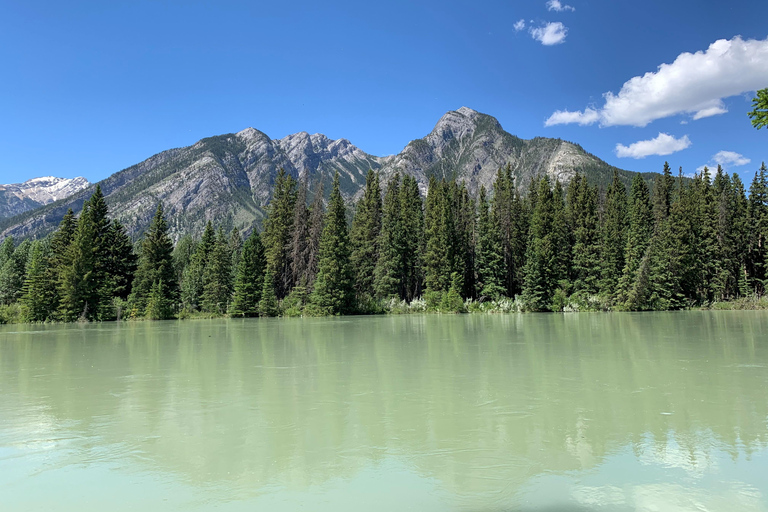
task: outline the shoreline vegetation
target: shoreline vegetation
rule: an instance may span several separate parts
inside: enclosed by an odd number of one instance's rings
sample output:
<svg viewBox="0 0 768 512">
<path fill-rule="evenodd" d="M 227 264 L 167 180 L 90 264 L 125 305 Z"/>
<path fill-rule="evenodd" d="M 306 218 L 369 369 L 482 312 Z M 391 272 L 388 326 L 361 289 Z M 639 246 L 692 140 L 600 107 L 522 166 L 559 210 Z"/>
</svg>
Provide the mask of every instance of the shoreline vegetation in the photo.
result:
<svg viewBox="0 0 768 512">
<path fill-rule="evenodd" d="M 8 236 L 0 244 L 0 323 L 276 316 L 290 317 L 359 314 L 471 313 L 768 309 L 768 248 L 768 169 L 762 164 L 747 193 L 737 174 L 728 175 L 719 166 L 713 178 L 706 167 L 692 178 L 673 178 L 667 163 L 650 190 L 638 173 L 628 191 L 614 172 L 612 184 L 603 191 L 576 174 L 566 187 L 546 176 L 532 180 L 525 191 L 516 184 L 509 167 L 499 170 L 490 191 L 481 186 L 475 197 L 463 181 L 431 179 L 424 200 L 414 177 L 395 174 L 382 188 L 378 174 L 368 171 L 364 193 L 352 209 L 345 204 L 336 174 L 327 206 L 321 184 L 310 198 L 309 184 L 279 171 L 261 233 L 253 226 L 238 226 L 229 234 L 209 221 L 200 239 L 185 233 L 173 244 L 160 202 L 148 231 L 134 244 L 119 221 L 110 219 L 107 203 L 98 184 L 77 218 L 70 209 L 56 232 L 42 240 L 17 242 Z"/>
</svg>

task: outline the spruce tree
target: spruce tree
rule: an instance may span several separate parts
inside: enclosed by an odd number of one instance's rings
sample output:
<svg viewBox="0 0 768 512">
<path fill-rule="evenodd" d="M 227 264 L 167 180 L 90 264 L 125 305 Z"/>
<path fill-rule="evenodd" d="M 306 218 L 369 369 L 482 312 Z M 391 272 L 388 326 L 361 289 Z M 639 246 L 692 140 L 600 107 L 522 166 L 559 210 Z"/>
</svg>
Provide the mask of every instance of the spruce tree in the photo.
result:
<svg viewBox="0 0 768 512">
<path fill-rule="evenodd" d="M 374 296 L 374 273 L 379 255 L 379 236 L 382 226 L 382 200 L 378 174 L 370 169 L 367 174 L 364 194 L 358 203 L 350 232 L 351 255 L 350 259 L 354 273 L 355 288 L 358 299 Z"/>
<path fill-rule="evenodd" d="M 556 208 L 549 178 L 546 175 L 540 179 L 535 199 L 535 206 L 530 219 L 530 230 L 526 256 L 525 279 L 522 296 L 527 308 L 533 311 L 544 311 L 550 309 L 554 292 L 558 288 L 561 277 L 558 273 L 559 269 L 557 253 L 557 239 L 554 226 Z"/>
<path fill-rule="evenodd" d="M 401 284 L 402 298 L 410 303 L 413 299 L 421 295 L 423 279 L 422 257 L 425 245 L 424 236 L 424 221 L 423 204 L 416 179 L 406 174 L 400 187 L 400 222 L 402 265 L 403 276 Z"/>
<path fill-rule="evenodd" d="M 629 206 L 629 217 L 624 269 L 618 285 L 617 301 L 630 309 L 643 309 L 646 305 L 648 289 L 647 285 L 650 262 L 647 257 L 648 249 L 653 231 L 653 216 L 648 188 L 640 173 L 634 175 L 631 187 Z M 638 274 L 644 259 L 646 267 L 642 276 Z"/>
<path fill-rule="evenodd" d="M 234 284 L 234 294 L 230 313 L 234 316 L 258 316 L 259 304 L 263 288 L 264 274 L 266 264 L 263 246 L 258 232 L 254 229 L 244 244 Z"/>
<path fill-rule="evenodd" d="M 48 267 L 50 259 L 50 244 L 46 240 L 34 242 L 31 252 L 23 289 L 23 294 L 20 300 L 25 309 L 25 321 L 34 322 L 41 322 L 52 320 L 56 305 L 55 289 L 49 280 Z"/>
<path fill-rule="evenodd" d="M 271 317 L 278 316 L 280 312 L 278 300 L 275 292 L 274 281 L 274 276 L 269 265 L 265 265 L 266 268 L 263 279 L 263 285 L 258 307 L 260 316 L 267 317 Z"/>
<path fill-rule="evenodd" d="M 202 309 L 207 312 L 221 315 L 227 311 L 232 291 L 232 272 L 231 268 L 232 256 L 225 232 L 220 228 L 216 237 L 203 273 L 203 284 Z"/>
<path fill-rule="evenodd" d="M 124 227 L 119 221 L 111 221 L 106 236 L 106 248 L 103 261 L 105 273 L 104 286 L 108 288 L 101 292 L 105 297 L 117 297 L 124 300 L 129 296 L 137 265 L 137 257 L 134 251 L 133 244 Z"/>
<path fill-rule="evenodd" d="M 424 257 L 425 283 L 427 292 L 447 292 L 452 283 L 451 275 L 454 270 L 453 265 L 454 232 L 453 221 L 453 211 L 448 186 L 444 181 L 440 182 L 431 176 L 427 196 L 425 215 L 425 227 L 426 249 Z"/>
<path fill-rule="evenodd" d="M 31 242 L 28 240 L 23 241 L 19 246 L 14 248 L 14 242 L 12 237 L 9 237 L 4 240 L 3 246 L 0 250 L 3 254 L 0 258 L 0 304 L 10 304 L 15 302 L 22 296 L 27 264 L 31 250 Z"/>
<path fill-rule="evenodd" d="M 294 211 L 297 198 L 296 181 L 281 168 L 276 178 L 262 236 L 268 266 L 275 280 L 275 292 L 279 300 L 288 294 L 293 283 L 293 277 L 289 252 L 291 237 L 293 230 Z"/>
<path fill-rule="evenodd" d="M 154 320 L 163 320 L 173 318 L 171 295 L 166 289 L 162 279 L 153 282 L 150 290 L 144 315 L 147 319 Z"/>
<path fill-rule="evenodd" d="M 307 250 L 307 266 L 305 274 L 299 277 L 299 283 L 304 283 L 307 288 L 307 292 L 311 291 L 318 271 L 320 252 L 320 243 L 325 221 L 325 209 L 323 199 L 324 195 L 322 182 L 321 182 L 316 191 L 314 200 L 310 210 L 308 243 Z"/>
<path fill-rule="evenodd" d="M 603 263 L 601 285 L 601 293 L 612 303 L 615 294 L 623 271 L 625 262 L 627 209 L 626 187 L 619 181 L 618 172 L 614 169 L 613 180 L 606 192 L 602 229 L 602 259 Z"/>
<path fill-rule="evenodd" d="M 478 208 L 476 258 L 476 264 L 479 296 L 480 300 L 487 299 L 498 299 L 506 293 L 506 287 L 503 286 L 505 277 L 504 256 L 500 234 L 492 218 L 487 200 L 485 187 L 481 185 Z"/>
<path fill-rule="evenodd" d="M 661 175 L 657 175 L 654 182 L 653 199 L 653 208 L 654 222 L 657 229 L 660 228 L 662 223 L 666 220 L 669 215 L 672 199 L 672 193 L 674 185 L 674 180 L 671 173 L 671 168 L 666 161 Z"/>
<path fill-rule="evenodd" d="M 318 272 L 311 298 L 312 305 L 322 314 L 343 314 L 351 311 L 354 294 L 350 256 L 349 240 L 347 226 L 345 205 L 339 189 L 339 176 L 337 172 L 335 175 L 323 232 L 320 242 L 320 257 L 318 267 Z"/>
<path fill-rule="evenodd" d="M 768 252 L 766 245 L 768 238 L 768 170 L 763 162 L 753 180 L 749 190 L 748 217 L 749 246 L 748 244 L 746 263 L 750 286 L 758 295 L 762 295 L 765 289 L 766 271 Z"/>
<path fill-rule="evenodd" d="M 205 281 L 204 277 L 212 251 L 216 242 L 216 234 L 210 219 L 206 224 L 201 240 L 196 246 L 195 251 L 189 263 L 185 268 L 181 285 L 181 298 L 184 309 L 192 311 L 197 310 L 202 308 L 204 289 L 205 291 Z"/>
<path fill-rule="evenodd" d="M 159 203 L 149 229 L 141 243 L 141 250 L 129 300 L 139 314 L 144 314 L 152 289 L 161 288 L 172 309 L 179 299 L 179 294 L 172 254 L 173 250 L 173 244 L 169 236 L 167 223 L 164 216 L 164 209 L 162 203 Z"/>
<path fill-rule="evenodd" d="M 78 220 L 73 240 L 68 249 L 67 262 L 60 275 L 59 287 L 60 303 L 59 309 L 61 318 L 65 321 L 74 321 L 79 319 L 88 320 L 95 319 L 100 309 L 100 299 L 96 277 L 94 245 L 96 241 L 96 232 L 92 216 L 89 211 L 90 203 L 86 202 Z"/>
<path fill-rule="evenodd" d="M 386 194 L 384 200 L 380 231 L 377 244 L 379 255 L 374 271 L 374 287 L 376 296 L 383 299 L 400 298 L 404 291 L 403 280 L 405 273 L 403 258 L 403 235 L 402 214 L 400 188 L 400 173 L 395 173 L 388 181 Z"/>
<path fill-rule="evenodd" d="M 600 239 L 598 209 L 598 192 L 596 188 L 590 186 L 585 177 L 578 175 L 572 181 L 569 196 L 571 221 L 574 230 L 573 261 L 572 268 L 574 293 L 590 296 L 598 293 L 601 268 L 600 253 Z"/>
<path fill-rule="evenodd" d="M 300 181 L 294 208 L 293 219 L 293 227 L 290 244 L 290 250 L 289 255 L 292 274 L 292 286 L 295 286 L 306 278 L 308 272 L 310 227 L 309 221 L 310 213 L 307 203 L 308 185 L 308 180 L 306 177 Z"/>
</svg>

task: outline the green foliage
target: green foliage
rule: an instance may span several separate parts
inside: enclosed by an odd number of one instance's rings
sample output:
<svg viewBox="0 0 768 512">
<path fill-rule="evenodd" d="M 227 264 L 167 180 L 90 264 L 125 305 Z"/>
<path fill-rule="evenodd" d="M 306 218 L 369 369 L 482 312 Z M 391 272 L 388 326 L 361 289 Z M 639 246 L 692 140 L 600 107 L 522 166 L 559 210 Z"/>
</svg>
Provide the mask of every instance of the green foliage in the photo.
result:
<svg viewBox="0 0 768 512">
<path fill-rule="evenodd" d="M 596 188 L 590 186 L 586 179 L 578 175 L 573 178 L 569 187 L 568 198 L 568 206 L 570 221 L 573 231 L 573 249 L 572 270 L 573 288 L 575 292 L 587 295 L 592 295 L 598 292 L 601 272 L 599 219 L 598 212 L 598 193 Z"/>
<path fill-rule="evenodd" d="M 264 230 L 262 234 L 262 242 L 264 246 L 267 265 L 274 277 L 275 292 L 278 298 L 286 297 L 293 283 L 293 276 L 289 251 L 294 222 L 295 208 L 297 198 L 296 181 L 281 168 L 276 178 L 273 190 L 273 194 L 268 209 L 268 214 L 264 224 Z"/>
<path fill-rule="evenodd" d="M 561 245 L 556 228 L 556 218 L 561 208 L 555 205 L 556 198 L 552 191 L 549 176 L 545 176 L 539 180 L 535 204 L 531 218 L 528 245 L 526 256 L 525 278 L 522 296 L 527 308 L 533 311 L 544 311 L 549 310 L 552 295 L 559 286 L 559 282 L 562 278 L 558 250 Z"/>
<path fill-rule="evenodd" d="M 170 304 L 174 305 L 178 302 L 179 294 L 173 258 L 173 244 L 168 234 L 168 227 L 165 219 L 163 205 L 159 203 L 156 210 L 155 215 L 148 231 L 141 243 L 141 251 L 129 301 L 137 311 L 145 311 L 152 289 L 158 287 L 161 282 Z"/>
<path fill-rule="evenodd" d="M 452 283 L 447 293 L 443 294 L 439 307 L 439 311 L 443 313 L 466 313 L 466 308 L 460 294 L 462 279 L 458 272 L 454 272 L 452 275 Z"/>
<path fill-rule="evenodd" d="M 351 249 L 350 261 L 354 272 L 355 289 L 358 300 L 365 296 L 374 296 L 374 274 L 379 256 L 379 237 L 382 226 L 382 200 L 378 174 L 369 169 L 366 179 L 365 193 L 358 203 L 349 236 Z"/>
<path fill-rule="evenodd" d="M 752 101 L 753 110 L 748 113 L 752 124 L 758 130 L 768 125 L 768 87 L 757 91 L 756 97 Z"/>
<path fill-rule="evenodd" d="M 280 310 L 278 300 L 275 292 L 274 281 L 274 276 L 270 267 L 267 265 L 263 280 L 263 284 L 259 304 L 259 315 L 261 316 L 270 317 L 279 316 Z"/>
<path fill-rule="evenodd" d="M 618 303 L 631 310 L 645 309 L 647 305 L 650 258 L 648 251 L 653 230 L 653 219 L 648 188 L 644 180 L 638 174 L 633 181 L 629 206 L 629 222 L 625 255 L 625 264 L 616 295 Z"/>
<path fill-rule="evenodd" d="M 234 316 L 257 316 L 264 282 L 264 275 L 266 264 L 264 249 L 258 232 L 254 229 L 244 244 L 234 283 L 234 294 L 230 313 Z"/>
<path fill-rule="evenodd" d="M 389 180 L 383 206 L 383 211 L 377 246 L 380 253 L 373 272 L 375 293 L 377 297 L 387 299 L 400 296 L 403 289 L 403 280 L 405 272 L 403 257 L 404 249 L 403 245 L 402 212 L 400 201 L 400 175 L 396 172 Z"/>
<path fill-rule="evenodd" d="M 161 278 L 153 283 L 147 300 L 147 304 L 144 316 L 148 319 L 153 320 L 163 320 L 172 318 L 173 314 L 172 309 L 172 304 L 169 298 L 170 296 L 165 287 Z"/>
<path fill-rule="evenodd" d="M 499 230 L 490 213 L 485 188 L 480 188 L 479 210 L 477 224 L 477 240 L 475 254 L 476 269 L 478 281 L 479 294 L 481 298 L 496 300 L 500 298 L 506 293 L 506 289 L 503 285 L 506 276 L 504 270 L 504 258 L 502 242 Z"/>
<path fill-rule="evenodd" d="M 354 293 L 346 215 L 346 208 L 339 187 L 338 173 L 334 180 L 323 232 L 320 242 L 318 272 L 311 298 L 312 304 L 320 311 L 330 314 L 342 314 L 351 312 L 353 303 Z"/>
<path fill-rule="evenodd" d="M 233 254 L 224 231 L 220 229 L 214 242 L 203 272 L 203 284 L 202 311 L 222 315 L 227 311 L 232 290 L 232 271 L 231 267 Z"/>
<path fill-rule="evenodd" d="M 295 286 L 286 298 L 282 300 L 281 308 L 283 316 L 290 317 L 297 317 L 302 316 L 304 309 L 308 303 L 308 295 L 306 287 L 300 284 Z"/>
<path fill-rule="evenodd" d="M 602 246 L 601 250 L 602 272 L 600 287 L 603 294 L 612 298 L 616 291 L 625 265 L 625 256 L 627 229 L 627 206 L 626 187 L 619 181 L 618 173 L 614 172 L 613 181 L 606 192 L 602 233 Z"/>
</svg>

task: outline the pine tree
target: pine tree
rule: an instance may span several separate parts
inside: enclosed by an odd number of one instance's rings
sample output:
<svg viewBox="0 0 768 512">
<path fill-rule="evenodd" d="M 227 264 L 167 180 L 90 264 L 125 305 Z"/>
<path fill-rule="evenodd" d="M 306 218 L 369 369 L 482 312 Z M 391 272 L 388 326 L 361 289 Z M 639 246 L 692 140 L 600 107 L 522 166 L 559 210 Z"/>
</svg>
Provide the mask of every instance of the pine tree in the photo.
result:
<svg viewBox="0 0 768 512">
<path fill-rule="evenodd" d="M 262 236 L 268 266 L 275 280 L 275 292 L 279 300 L 288 294 L 293 283 L 293 276 L 289 251 L 293 229 L 294 211 L 297 198 L 296 181 L 281 168 L 276 178 L 272 198 L 270 202 Z"/>
<path fill-rule="evenodd" d="M 260 316 L 269 317 L 278 316 L 280 312 L 279 309 L 279 304 L 275 293 L 274 282 L 275 280 L 269 265 L 265 265 L 266 267 L 265 273 L 263 279 L 263 285 L 258 307 Z"/>
<path fill-rule="evenodd" d="M 171 294 L 166 289 L 162 279 L 153 282 L 147 301 L 146 309 L 144 312 L 145 318 L 152 320 L 163 320 L 172 318 L 172 303 L 170 299 Z"/>
<path fill-rule="evenodd" d="M 374 271 L 374 283 L 375 293 L 377 297 L 386 299 L 395 297 L 399 299 L 404 291 L 403 280 L 405 273 L 403 258 L 403 234 L 400 186 L 400 173 L 395 173 L 387 183 L 387 189 L 383 205 L 383 210 L 380 231 L 377 244 L 379 255 Z"/>
<path fill-rule="evenodd" d="M 306 279 L 308 271 L 309 258 L 310 226 L 309 222 L 310 212 L 307 206 L 308 182 L 306 177 L 300 181 L 294 208 L 293 227 L 291 238 L 289 255 L 292 274 L 292 286 L 296 286 L 302 279 Z"/>
<path fill-rule="evenodd" d="M 312 290 L 317 275 L 320 256 L 320 243 L 325 221 L 325 210 L 323 200 L 324 195 L 322 182 L 316 191 L 314 200 L 310 210 L 307 265 L 306 271 L 305 275 L 300 276 L 299 283 L 305 283 L 308 293 Z"/>
<path fill-rule="evenodd" d="M 363 196 L 358 203 L 350 232 L 351 255 L 350 259 L 354 273 L 354 279 L 357 298 L 374 296 L 374 273 L 379 255 L 379 236 L 382 226 L 382 200 L 378 174 L 370 169 L 367 174 L 365 191 Z"/>
<path fill-rule="evenodd" d="M 227 311 L 232 291 L 232 272 L 231 268 L 232 254 L 225 234 L 223 229 L 219 229 L 203 273 L 203 285 L 202 308 L 206 312 L 218 314 L 222 314 Z"/>
<path fill-rule="evenodd" d="M 413 299 L 421 295 L 423 280 L 422 255 L 425 247 L 424 234 L 424 221 L 423 204 L 416 179 L 410 175 L 405 175 L 400 189 L 400 224 L 403 278 L 401 284 L 402 298 L 410 303 Z"/>
<path fill-rule="evenodd" d="M 35 242 L 32 247 L 23 290 L 23 294 L 20 300 L 25 309 L 25 320 L 31 322 L 41 322 L 52 320 L 56 305 L 55 289 L 48 279 L 48 267 L 50 259 L 50 244 L 45 240 Z"/>
<path fill-rule="evenodd" d="M 320 243 L 320 257 L 317 276 L 311 298 L 312 305 L 322 314 L 342 314 L 350 312 L 354 295 L 345 205 L 339 189 L 339 176 L 337 172 L 334 178 L 333 187 L 330 197 L 328 210 L 325 220 L 325 225 Z"/>
<path fill-rule="evenodd" d="M 266 264 L 263 246 L 258 232 L 254 229 L 244 245 L 234 284 L 234 294 L 230 313 L 234 316 L 258 316 L 259 304 L 263 288 L 264 274 Z"/>
<path fill-rule="evenodd" d="M 201 240 L 196 246 L 195 251 L 189 263 L 185 268 L 181 285 L 181 298 L 184 309 L 192 311 L 197 310 L 202 308 L 203 298 L 205 283 L 204 277 L 216 240 L 215 230 L 210 219 L 206 224 Z"/>
<path fill-rule="evenodd" d="M 141 243 L 141 250 L 129 300 L 139 314 L 143 314 L 146 310 L 148 300 L 153 288 L 157 290 L 160 286 L 172 309 L 179 299 L 179 293 L 173 261 L 173 244 L 168 234 L 168 227 L 164 215 L 163 204 L 159 203 L 149 229 Z"/>
<path fill-rule="evenodd" d="M 137 265 L 137 258 L 134 252 L 133 244 L 123 225 L 117 221 L 112 221 L 109 226 L 105 241 L 106 248 L 103 262 L 106 275 L 104 282 L 107 289 L 100 292 L 107 297 L 117 297 L 124 300 L 128 298 L 136 269 Z"/>
<path fill-rule="evenodd" d="M 474 259 L 476 206 L 474 200 L 470 198 L 465 182 L 458 183 L 454 178 L 449 184 L 452 212 L 454 230 L 453 235 L 453 251 L 452 273 L 456 272 L 461 279 L 460 295 L 465 298 L 475 297 L 475 266 Z M 450 281 L 453 283 L 453 276 Z"/>
<path fill-rule="evenodd" d="M 625 254 L 625 265 L 618 286 L 617 301 L 624 304 L 628 309 L 643 309 L 646 304 L 647 283 L 650 262 L 647 257 L 648 249 L 653 231 L 653 214 L 651 208 L 648 187 L 640 174 L 635 174 L 631 187 L 631 193 L 629 205 L 629 221 Z M 643 275 L 638 275 L 642 264 L 645 259 L 646 268 Z"/>
<path fill-rule="evenodd" d="M 765 289 L 766 271 L 768 252 L 766 245 L 768 238 L 768 169 L 763 162 L 755 176 L 750 187 L 749 193 L 748 220 L 749 241 L 746 264 L 749 277 L 750 287 L 755 290 L 758 295 L 762 295 Z"/>
<path fill-rule="evenodd" d="M 31 250 L 31 242 L 28 240 L 23 241 L 19 246 L 14 248 L 14 241 L 12 237 L 6 238 L 0 251 L 3 254 L 0 257 L 0 304 L 10 304 L 15 302 L 20 298 L 23 293 L 23 288 L 25 277 L 27 264 Z"/>
<path fill-rule="evenodd" d="M 174 266 L 176 272 L 177 282 L 182 283 L 185 270 L 191 263 L 197 248 L 198 244 L 194 237 L 188 233 L 181 236 L 175 246 L 172 254 Z"/>
<path fill-rule="evenodd" d="M 653 212 L 655 225 L 658 230 L 669 215 L 672 200 L 672 193 L 674 185 L 674 181 L 669 164 L 666 161 L 661 175 L 657 175 L 654 182 L 653 201 Z"/>
<path fill-rule="evenodd" d="M 624 253 L 626 246 L 626 220 L 627 205 L 626 188 L 619 180 L 618 172 L 614 169 L 613 180 L 606 192 L 602 229 L 602 258 L 603 264 L 601 284 L 601 291 L 611 302 L 617 290 L 618 283 L 623 271 L 625 263 Z"/>
<path fill-rule="evenodd" d="M 95 256 L 94 247 L 96 240 L 96 233 L 93 218 L 89 211 L 90 203 L 86 202 L 78 220 L 74 237 L 68 249 L 67 264 L 61 271 L 59 284 L 60 305 L 59 309 L 61 318 L 65 321 L 86 320 L 94 319 L 100 308 L 100 299 L 97 288 L 98 284 L 95 271 Z"/>
<path fill-rule="evenodd" d="M 478 209 L 476 257 L 477 278 L 480 299 L 498 299 L 506 293 L 506 289 L 503 285 L 505 277 L 504 266 L 504 257 L 500 234 L 492 218 L 487 200 L 485 187 L 481 185 Z"/>
<path fill-rule="evenodd" d="M 228 241 L 228 250 L 230 254 L 230 268 L 232 273 L 230 279 L 233 284 L 242 253 L 243 241 L 239 230 L 235 227 L 233 227 Z"/>
<path fill-rule="evenodd" d="M 553 295 L 559 284 L 561 277 L 558 273 L 557 241 L 554 228 L 555 216 L 555 207 L 553 194 L 548 176 L 540 178 L 535 200 L 535 206 L 530 221 L 530 230 L 527 250 L 524 286 L 522 296 L 527 308 L 534 311 L 544 311 L 550 309 Z"/>
<path fill-rule="evenodd" d="M 425 227 L 426 249 L 424 258 L 425 280 L 427 292 L 447 292 L 452 283 L 451 275 L 454 270 L 453 265 L 454 231 L 452 210 L 447 183 L 438 181 L 431 176 L 427 196 L 425 216 Z"/>
<path fill-rule="evenodd" d="M 599 283 L 601 270 L 599 221 L 597 208 L 598 192 L 596 188 L 590 186 L 584 177 L 576 174 L 571 183 L 571 188 L 568 195 L 571 213 L 571 221 L 574 231 L 573 260 L 572 271 L 574 292 L 588 296 L 596 294 L 599 290 Z"/>
</svg>

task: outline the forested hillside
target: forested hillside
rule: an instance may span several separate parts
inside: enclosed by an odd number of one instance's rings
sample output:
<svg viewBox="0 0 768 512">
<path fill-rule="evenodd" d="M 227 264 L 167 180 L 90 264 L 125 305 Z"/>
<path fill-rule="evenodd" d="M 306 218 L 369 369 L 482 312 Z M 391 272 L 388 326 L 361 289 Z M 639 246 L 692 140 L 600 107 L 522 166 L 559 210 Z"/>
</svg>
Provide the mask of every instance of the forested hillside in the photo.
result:
<svg viewBox="0 0 768 512">
<path fill-rule="evenodd" d="M 768 221 L 768 170 L 763 163 L 747 191 L 738 176 L 718 168 L 713 177 L 707 168 L 691 180 L 673 177 L 667 164 L 650 189 L 641 175 L 636 175 L 628 191 L 616 172 L 605 193 L 578 174 L 565 186 L 547 175 L 531 180 L 525 190 L 517 186 L 510 167 L 499 169 L 489 190 L 481 185 L 477 194 L 470 193 L 465 181 L 431 178 L 425 201 L 415 177 L 393 173 L 383 188 L 378 172 L 368 171 L 364 191 L 349 223 L 350 207 L 342 196 L 339 175 L 335 174 L 326 209 L 322 185 L 310 194 L 306 178 L 299 182 L 282 170 L 277 174 L 262 231 L 251 229 L 244 243 L 237 228 L 229 232 L 209 221 L 200 238 L 186 235 L 173 245 L 162 202 L 157 205 L 149 229 L 135 246 L 120 221 L 111 220 L 104 195 L 98 185 L 77 217 L 69 210 L 54 233 L 44 239 L 19 243 L 7 236 L 0 245 L 0 321 L 35 321 L 109 320 L 124 317 L 159 319 L 201 314 L 242 316 L 317 315 L 417 311 L 461 312 L 467 310 L 539 311 L 588 310 L 667 310 L 764 295 L 766 284 Z"/>
</svg>

